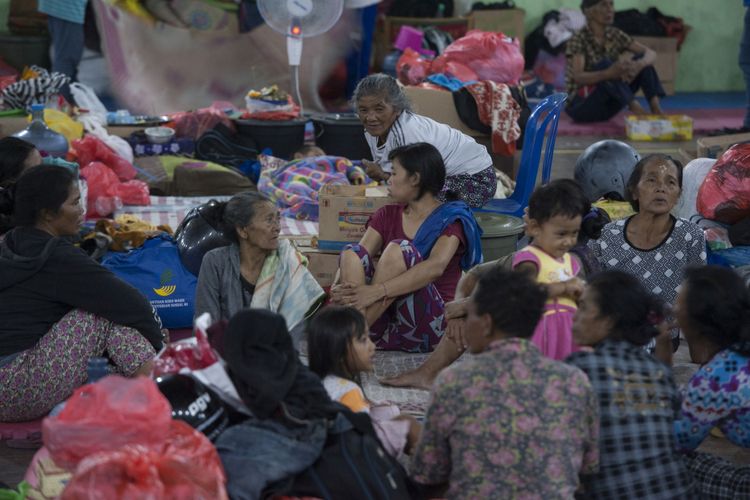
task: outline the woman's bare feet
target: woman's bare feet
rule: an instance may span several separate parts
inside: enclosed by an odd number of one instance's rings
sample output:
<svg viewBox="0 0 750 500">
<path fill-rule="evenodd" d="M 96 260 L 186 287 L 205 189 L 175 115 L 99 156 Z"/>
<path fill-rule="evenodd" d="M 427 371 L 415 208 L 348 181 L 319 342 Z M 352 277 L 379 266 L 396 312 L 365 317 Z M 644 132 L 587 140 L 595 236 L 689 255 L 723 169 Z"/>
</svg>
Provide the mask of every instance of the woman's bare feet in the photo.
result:
<svg viewBox="0 0 750 500">
<path fill-rule="evenodd" d="M 629 105 L 629 107 L 630 111 L 637 115 L 643 115 L 648 114 L 648 113 L 638 101 L 634 99 Z"/>
<path fill-rule="evenodd" d="M 432 373 L 425 369 L 424 364 L 415 370 L 408 371 L 392 377 L 380 379 L 380 382 L 384 385 L 395 387 L 409 387 L 427 390 L 430 390 L 436 377 L 439 372 Z"/>
<path fill-rule="evenodd" d="M 428 390 L 431 389 L 435 379 L 442 369 L 448 366 L 461 356 L 464 350 L 462 346 L 457 346 L 448 336 L 443 336 L 438 345 L 422 365 L 417 368 L 392 377 L 384 378 L 380 380 L 382 384 L 395 387 L 411 387 Z"/>
<path fill-rule="evenodd" d="M 649 101 L 649 105 L 652 113 L 660 115 L 664 113 L 660 105 L 660 101 L 658 97 L 654 95 Z"/>
</svg>

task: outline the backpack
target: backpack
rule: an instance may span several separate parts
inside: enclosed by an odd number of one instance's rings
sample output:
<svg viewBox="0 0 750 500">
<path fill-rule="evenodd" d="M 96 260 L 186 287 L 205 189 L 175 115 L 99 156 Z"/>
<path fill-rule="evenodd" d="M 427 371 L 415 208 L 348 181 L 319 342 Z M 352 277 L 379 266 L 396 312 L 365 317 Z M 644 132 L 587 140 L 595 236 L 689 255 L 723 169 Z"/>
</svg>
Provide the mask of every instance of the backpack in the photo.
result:
<svg viewBox="0 0 750 500">
<path fill-rule="evenodd" d="M 232 131 L 227 127 L 220 123 L 210 130 L 206 132 L 197 139 L 195 146 L 195 156 L 199 159 L 211 161 L 235 169 L 248 160 L 256 160 L 258 153 L 257 145 L 254 140 L 246 137 L 242 137 Z"/>
<path fill-rule="evenodd" d="M 301 497 L 308 496 L 329 500 L 355 498 L 372 500 L 379 499 L 409 499 L 417 496 L 414 484 L 410 482 L 402 465 L 385 451 L 378 439 L 372 426 L 369 415 L 365 413 L 355 413 L 342 408 L 340 412 L 352 426 L 348 428 L 329 427 L 328 436 L 321 455 L 314 464 L 292 478 L 283 488 L 283 492 L 275 491 L 274 493 Z"/>
</svg>

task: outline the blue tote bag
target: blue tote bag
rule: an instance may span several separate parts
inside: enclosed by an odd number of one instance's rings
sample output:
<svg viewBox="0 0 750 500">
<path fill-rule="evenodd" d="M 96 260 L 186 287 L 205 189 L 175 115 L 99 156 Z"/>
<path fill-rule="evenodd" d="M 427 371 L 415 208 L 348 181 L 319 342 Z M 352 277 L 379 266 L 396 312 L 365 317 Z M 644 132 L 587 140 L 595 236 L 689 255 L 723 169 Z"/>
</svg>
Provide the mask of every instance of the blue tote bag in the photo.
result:
<svg viewBox="0 0 750 500">
<path fill-rule="evenodd" d="M 102 260 L 102 265 L 139 290 L 145 295 L 160 316 L 163 326 L 167 328 L 183 328 L 192 326 L 197 278 L 182 265 L 177 247 L 170 237 L 165 234 L 147 240 L 141 247 L 125 253 L 115 252 L 108 253 Z"/>
</svg>

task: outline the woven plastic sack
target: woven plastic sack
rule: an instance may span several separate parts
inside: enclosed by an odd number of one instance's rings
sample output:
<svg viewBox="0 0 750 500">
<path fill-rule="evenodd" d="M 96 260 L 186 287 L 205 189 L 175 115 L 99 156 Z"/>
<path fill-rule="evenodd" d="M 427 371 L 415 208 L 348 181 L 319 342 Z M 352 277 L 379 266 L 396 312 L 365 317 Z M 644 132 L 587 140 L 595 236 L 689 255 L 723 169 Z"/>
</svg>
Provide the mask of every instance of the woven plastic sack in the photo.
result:
<svg viewBox="0 0 750 500">
<path fill-rule="evenodd" d="M 457 40 L 447 47 L 444 52 L 432 62 L 432 73 L 450 73 L 449 63 L 453 63 L 464 72 L 466 66 L 475 73 L 478 80 L 490 80 L 500 83 L 517 84 L 523 72 L 524 62 L 518 39 L 513 39 L 499 32 L 486 32 L 479 30 L 471 30 L 463 37 Z"/>
<path fill-rule="evenodd" d="M 172 420 L 170 404 L 162 394 L 153 380 L 143 377 L 129 379 L 116 375 L 110 375 L 95 383 L 79 387 L 68 400 L 59 415 L 45 418 L 42 424 L 43 441 L 55 463 L 66 468 L 72 468 L 85 457 L 99 452 L 116 450 L 126 445 L 139 444 L 152 446 L 163 444 L 169 433 Z"/>
<path fill-rule="evenodd" d="M 699 213 L 709 219 L 728 224 L 734 224 L 745 218 L 750 217 L 750 144 L 737 144 L 728 149 L 712 167 L 699 188 L 696 205 Z"/>
</svg>

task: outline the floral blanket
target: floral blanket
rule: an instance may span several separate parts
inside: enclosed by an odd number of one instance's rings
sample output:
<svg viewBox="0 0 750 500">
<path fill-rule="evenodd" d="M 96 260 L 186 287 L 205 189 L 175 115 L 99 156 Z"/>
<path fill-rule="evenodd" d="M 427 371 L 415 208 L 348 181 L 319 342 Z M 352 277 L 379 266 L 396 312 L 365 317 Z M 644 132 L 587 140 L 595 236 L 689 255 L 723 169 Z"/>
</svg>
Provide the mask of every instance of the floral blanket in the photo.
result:
<svg viewBox="0 0 750 500">
<path fill-rule="evenodd" d="M 374 183 L 366 174 L 360 162 L 353 162 L 346 158 L 335 156 L 321 156 L 304 158 L 288 162 L 275 158 L 261 155 L 262 169 L 257 189 L 274 200 L 281 209 L 281 215 L 301 220 L 318 221 L 318 192 L 323 185 L 331 183 L 336 184 L 367 185 Z"/>
</svg>

